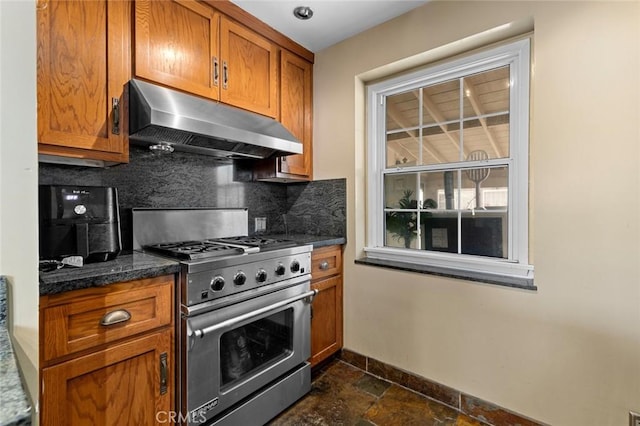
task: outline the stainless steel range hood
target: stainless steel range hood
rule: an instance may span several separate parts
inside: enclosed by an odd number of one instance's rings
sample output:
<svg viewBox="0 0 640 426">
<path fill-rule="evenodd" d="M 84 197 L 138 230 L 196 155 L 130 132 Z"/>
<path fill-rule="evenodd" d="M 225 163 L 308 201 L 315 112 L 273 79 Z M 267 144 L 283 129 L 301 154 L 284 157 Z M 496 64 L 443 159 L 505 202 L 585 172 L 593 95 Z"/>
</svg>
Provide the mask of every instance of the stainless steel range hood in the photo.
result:
<svg viewBox="0 0 640 426">
<path fill-rule="evenodd" d="M 302 144 L 276 120 L 222 104 L 135 79 L 131 79 L 129 83 L 130 142 L 149 146 L 169 144 L 176 150 L 234 159 L 241 158 L 252 158 L 256 159 L 302 153 Z"/>
</svg>

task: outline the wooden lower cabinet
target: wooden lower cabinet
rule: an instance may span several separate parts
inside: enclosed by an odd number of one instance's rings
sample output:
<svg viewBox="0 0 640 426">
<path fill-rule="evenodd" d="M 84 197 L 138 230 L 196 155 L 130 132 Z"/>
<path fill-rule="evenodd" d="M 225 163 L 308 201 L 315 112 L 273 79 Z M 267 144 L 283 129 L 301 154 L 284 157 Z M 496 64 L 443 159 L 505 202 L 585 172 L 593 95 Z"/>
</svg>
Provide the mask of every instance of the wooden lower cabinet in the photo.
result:
<svg viewBox="0 0 640 426">
<path fill-rule="evenodd" d="M 311 289 L 317 289 L 318 293 L 313 301 L 313 314 L 311 322 L 311 356 L 310 361 L 312 368 L 340 350 L 343 345 L 343 286 L 341 252 L 341 246 L 337 245 L 318 249 L 312 252 L 312 276 Z"/>
<path fill-rule="evenodd" d="M 173 409 L 174 369 L 168 367 L 173 365 L 173 357 L 171 344 L 172 335 L 169 329 L 102 350 L 42 370 L 43 387 L 41 424 L 49 425 L 153 425 L 158 423 L 158 418 L 167 418 L 169 412 Z"/>
<path fill-rule="evenodd" d="M 175 408 L 174 290 L 175 276 L 167 275 L 40 297 L 40 350 L 41 407 L 40 424 L 45 425 L 154 425 L 169 417 Z"/>
</svg>

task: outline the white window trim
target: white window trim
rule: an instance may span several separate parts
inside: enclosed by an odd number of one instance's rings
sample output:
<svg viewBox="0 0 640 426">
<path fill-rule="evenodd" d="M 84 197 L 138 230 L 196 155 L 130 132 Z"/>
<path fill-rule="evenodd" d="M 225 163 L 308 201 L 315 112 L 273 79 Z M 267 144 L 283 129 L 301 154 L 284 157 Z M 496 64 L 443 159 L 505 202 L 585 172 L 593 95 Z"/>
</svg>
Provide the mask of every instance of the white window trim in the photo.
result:
<svg viewBox="0 0 640 426">
<path fill-rule="evenodd" d="M 534 270 L 529 263 L 528 237 L 529 227 L 528 205 L 529 201 L 529 94 L 530 68 L 530 39 L 524 39 L 423 70 L 368 86 L 368 130 L 367 245 L 364 249 L 368 258 L 491 274 L 532 279 Z M 389 247 L 384 246 L 384 224 L 383 175 L 382 171 L 386 169 L 385 158 L 386 147 L 384 102 L 387 95 L 459 77 L 463 75 L 508 64 L 511 65 L 510 98 L 510 158 L 500 162 L 509 164 L 509 243 L 508 258 L 504 259 Z M 411 168 L 403 168 L 403 172 L 409 172 Z"/>
</svg>

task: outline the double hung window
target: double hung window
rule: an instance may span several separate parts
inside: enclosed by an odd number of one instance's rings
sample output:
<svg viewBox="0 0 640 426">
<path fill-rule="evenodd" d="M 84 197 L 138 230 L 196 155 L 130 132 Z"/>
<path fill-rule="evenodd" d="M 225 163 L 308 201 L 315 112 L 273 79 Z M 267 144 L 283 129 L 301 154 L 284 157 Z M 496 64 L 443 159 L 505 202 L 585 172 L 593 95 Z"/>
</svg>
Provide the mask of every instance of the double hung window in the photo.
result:
<svg viewBox="0 0 640 426">
<path fill-rule="evenodd" d="M 371 85 L 368 89 L 368 228 L 367 257 L 402 262 L 519 277 L 532 277 L 533 269 L 528 263 L 528 162 L 529 110 L 529 39 L 516 42 Z"/>
</svg>

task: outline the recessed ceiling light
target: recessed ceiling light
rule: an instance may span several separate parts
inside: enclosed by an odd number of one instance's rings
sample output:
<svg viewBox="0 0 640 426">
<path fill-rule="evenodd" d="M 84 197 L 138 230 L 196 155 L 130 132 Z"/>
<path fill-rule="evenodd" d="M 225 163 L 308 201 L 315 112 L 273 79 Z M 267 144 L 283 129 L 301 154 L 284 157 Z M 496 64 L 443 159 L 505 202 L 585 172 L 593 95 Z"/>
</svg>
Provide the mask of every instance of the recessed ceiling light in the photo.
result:
<svg viewBox="0 0 640 426">
<path fill-rule="evenodd" d="M 313 11 L 310 7 L 306 6 L 297 6 L 293 11 L 294 16 L 299 19 L 302 20 L 306 20 L 310 19 L 313 15 Z"/>
</svg>

